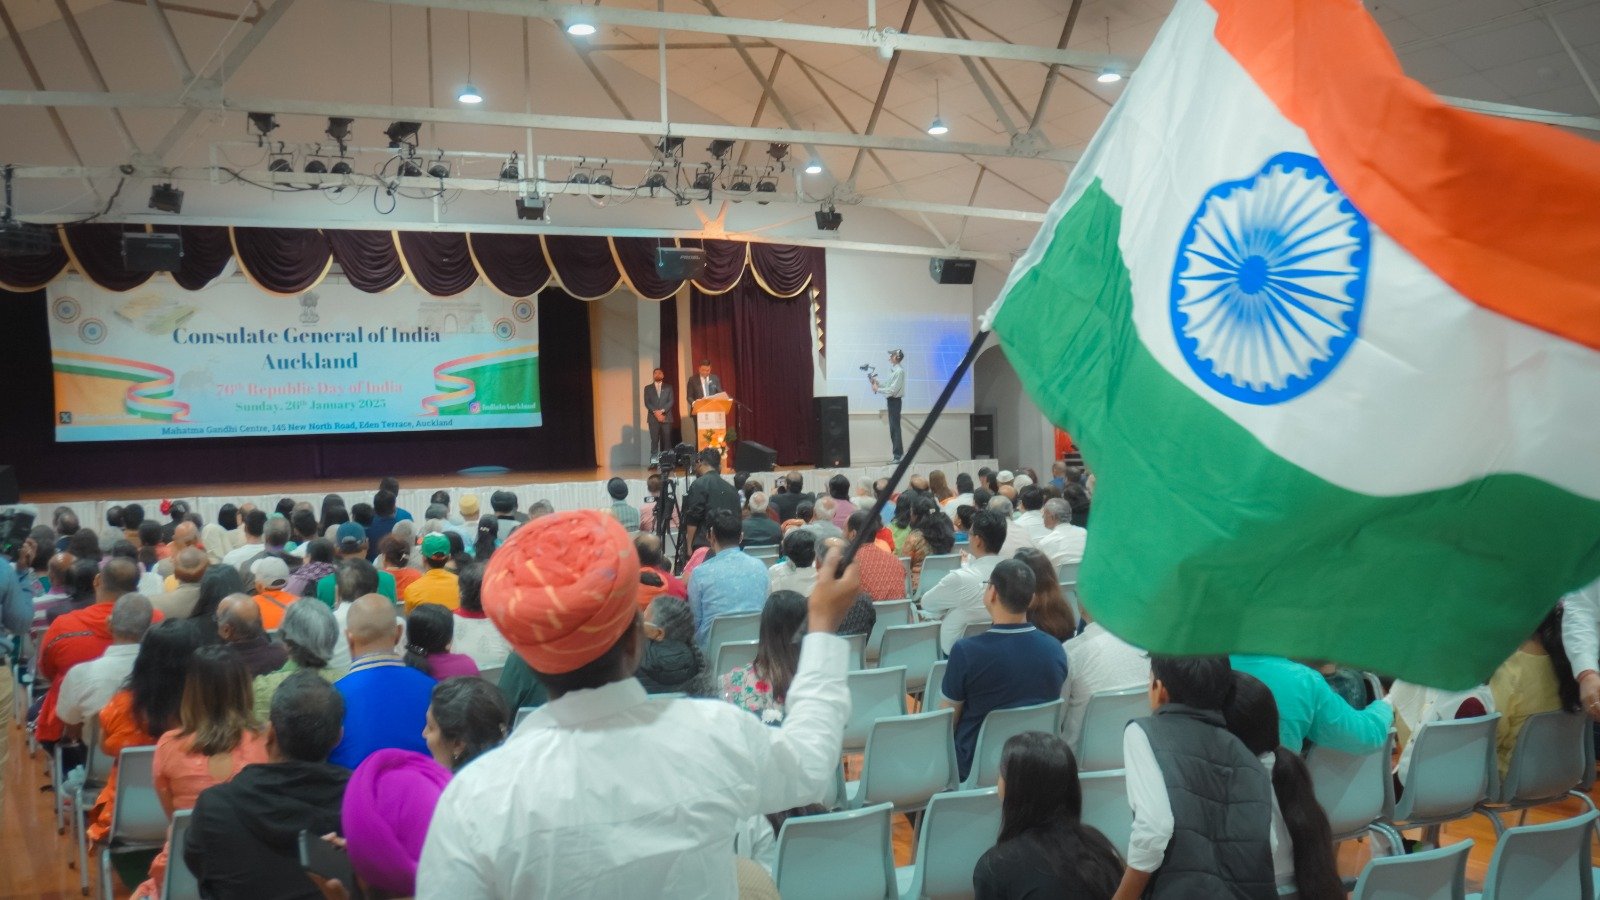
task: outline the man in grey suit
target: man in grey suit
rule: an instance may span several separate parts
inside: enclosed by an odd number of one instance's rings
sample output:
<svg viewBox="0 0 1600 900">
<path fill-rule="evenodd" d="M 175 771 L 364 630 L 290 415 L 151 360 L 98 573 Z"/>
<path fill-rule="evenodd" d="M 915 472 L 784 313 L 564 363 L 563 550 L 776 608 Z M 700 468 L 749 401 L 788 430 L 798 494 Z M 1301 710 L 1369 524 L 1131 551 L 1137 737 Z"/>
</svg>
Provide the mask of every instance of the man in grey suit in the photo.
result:
<svg viewBox="0 0 1600 900">
<path fill-rule="evenodd" d="M 673 388 L 665 384 L 663 368 L 655 368 L 653 372 L 653 381 L 643 388 L 643 397 L 649 430 L 651 446 L 650 456 L 653 462 L 662 453 L 672 449 L 676 443 L 671 436 L 676 404 Z"/>
<path fill-rule="evenodd" d="M 691 408 L 695 401 L 723 392 L 723 388 L 718 376 L 712 373 L 712 367 L 709 359 L 702 359 L 699 365 L 697 376 L 690 378 L 686 386 L 686 396 Z M 690 415 L 694 422 L 696 438 L 690 442 L 698 444 L 698 426 L 697 417 Z"/>
</svg>

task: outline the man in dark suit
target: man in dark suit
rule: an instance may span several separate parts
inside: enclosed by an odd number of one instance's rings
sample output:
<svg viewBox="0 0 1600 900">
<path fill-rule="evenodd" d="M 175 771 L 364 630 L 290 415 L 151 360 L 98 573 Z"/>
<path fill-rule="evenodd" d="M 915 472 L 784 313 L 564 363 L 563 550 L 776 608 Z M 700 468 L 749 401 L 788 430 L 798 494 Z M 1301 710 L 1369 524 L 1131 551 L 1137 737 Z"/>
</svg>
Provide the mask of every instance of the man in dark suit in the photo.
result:
<svg viewBox="0 0 1600 900">
<path fill-rule="evenodd" d="M 723 388 L 719 378 L 713 373 L 711 364 L 708 359 L 702 359 L 698 368 L 698 376 L 689 379 L 686 388 L 686 394 L 691 410 L 695 401 L 723 392 Z M 698 444 L 698 422 L 696 416 L 690 415 L 694 424 L 696 438 L 690 442 Z"/>
<path fill-rule="evenodd" d="M 769 498 L 771 506 L 777 510 L 779 523 L 795 518 L 798 507 L 803 502 L 815 501 L 815 494 L 803 493 L 803 480 L 799 472 L 790 472 L 785 476 L 784 491 L 773 495 Z"/>
<path fill-rule="evenodd" d="M 655 368 L 653 372 L 653 381 L 643 388 L 643 399 L 650 436 L 650 457 L 653 463 L 660 454 L 673 448 L 675 444 L 672 435 L 672 426 L 675 412 L 676 400 L 672 386 L 665 385 L 663 368 Z"/>
<path fill-rule="evenodd" d="M 737 521 L 743 508 L 738 490 L 720 476 L 721 456 L 715 448 L 706 448 L 697 455 L 694 469 L 696 478 L 684 495 L 681 522 L 684 528 L 684 543 L 691 550 L 710 545 L 712 514 L 719 510 L 729 510 Z"/>
</svg>

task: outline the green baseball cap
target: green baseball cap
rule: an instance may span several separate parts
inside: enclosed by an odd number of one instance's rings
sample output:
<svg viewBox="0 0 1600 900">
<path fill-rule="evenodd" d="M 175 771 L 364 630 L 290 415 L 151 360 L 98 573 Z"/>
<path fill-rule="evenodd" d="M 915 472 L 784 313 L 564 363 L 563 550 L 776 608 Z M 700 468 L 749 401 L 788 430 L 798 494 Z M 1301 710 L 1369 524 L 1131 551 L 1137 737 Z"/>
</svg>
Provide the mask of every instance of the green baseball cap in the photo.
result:
<svg viewBox="0 0 1600 900">
<path fill-rule="evenodd" d="M 422 555 L 426 557 L 441 557 L 448 556 L 450 552 L 450 542 L 444 534 L 435 532 L 427 535 L 423 538 L 421 545 Z"/>
</svg>

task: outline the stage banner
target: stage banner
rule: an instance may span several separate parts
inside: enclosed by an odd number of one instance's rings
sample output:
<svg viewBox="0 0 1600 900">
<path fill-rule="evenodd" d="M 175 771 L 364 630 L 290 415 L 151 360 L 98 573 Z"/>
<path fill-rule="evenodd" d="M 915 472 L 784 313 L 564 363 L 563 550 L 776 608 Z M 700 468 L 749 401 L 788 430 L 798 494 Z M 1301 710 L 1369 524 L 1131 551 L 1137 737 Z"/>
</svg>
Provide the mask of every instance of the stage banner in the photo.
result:
<svg viewBox="0 0 1600 900">
<path fill-rule="evenodd" d="M 247 283 L 215 284 L 199 292 L 188 292 L 161 278 L 126 294 L 106 291 L 77 276 L 54 281 L 48 292 L 58 441 L 83 441 L 348 433 L 435 429 L 528 427 L 541 425 L 536 298 L 510 299 L 480 284 L 452 298 L 432 298 L 405 282 L 385 294 L 368 294 L 346 285 L 324 284 L 297 297 L 268 296 Z"/>
</svg>

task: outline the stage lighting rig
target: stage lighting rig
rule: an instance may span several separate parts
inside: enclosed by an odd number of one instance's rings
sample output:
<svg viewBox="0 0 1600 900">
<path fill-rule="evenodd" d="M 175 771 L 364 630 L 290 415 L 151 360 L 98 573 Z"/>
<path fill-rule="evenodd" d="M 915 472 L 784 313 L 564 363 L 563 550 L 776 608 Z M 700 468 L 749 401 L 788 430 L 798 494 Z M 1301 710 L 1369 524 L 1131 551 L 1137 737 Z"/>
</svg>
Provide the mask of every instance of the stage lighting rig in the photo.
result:
<svg viewBox="0 0 1600 900">
<path fill-rule="evenodd" d="M 436 161 L 429 166 L 428 173 L 429 177 L 435 178 L 440 180 L 449 177 L 450 173 L 448 165 L 442 161 Z"/>
<path fill-rule="evenodd" d="M 181 213 L 184 194 L 182 190 L 176 189 L 169 183 L 152 185 L 148 205 L 149 209 L 176 214 Z"/>
<path fill-rule="evenodd" d="M 517 181 L 520 177 L 517 152 L 513 152 L 510 156 L 507 162 L 503 167 L 500 173 L 501 180 L 512 181 Z"/>
<path fill-rule="evenodd" d="M 329 117 L 325 134 L 339 145 L 341 155 L 345 152 L 351 133 L 351 127 L 353 123 L 353 118 L 343 117 Z"/>
<path fill-rule="evenodd" d="M 780 172 L 784 169 L 784 162 L 789 153 L 790 145 L 786 143 L 770 143 L 768 149 L 768 155 L 778 166 Z"/>
<path fill-rule="evenodd" d="M 389 149 L 397 150 L 407 146 L 416 149 L 421 122 L 403 121 L 396 121 L 391 123 L 385 131 L 385 135 L 389 142 Z"/>
<path fill-rule="evenodd" d="M 404 177 L 421 177 L 423 173 L 419 165 L 412 160 L 407 159 L 401 161 L 398 172 L 399 176 Z"/>
<path fill-rule="evenodd" d="M 724 162 L 727 155 L 731 149 L 735 146 L 735 142 L 731 140 L 714 140 L 707 148 L 712 157 L 719 162 Z"/>
<path fill-rule="evenodd" d="M 711 168 L 709 164 L 704 164 L 697 172 L 694 178 L 692 186 L 696 190 L 710 191 L 713 187 L 714 183 L 714 176 Z"/>
<path fill-rule="evenodd" d="M 838 213 L 830 203 L 815 213 L 816 224 L 819 230 L 828 231 L 837 231 L 842 223 L 842 214 Z"/>
<path fill-rule="evenodd" d="M 274 156 L 268 166 L 268 171 L 275 173 L 290 173 L 294 171 L 292 162 L 286 156 Z"/>
<path fill-rule="evenodd" d="M 247 116 L 249 128 L 257 137 L 259 146 L 264 146 L 267 138 L 270 133 L 279 127 L 274 114 L 262 112 L 249 112 Z"/>
<path fill-rule="evenodd" d="M 681 157 L 683 146 L 686 140 L 682 137 L 666 136 L 657 142 L 656 148 L 661 158 Z"/>
<path fill-rule="evenodd" d="M 660 189 L 665 187 L 667 183 L 666 177 L 663 171 L 658 169 L 650 172 L 644 182 L 644 186 L 652 190 Z"/>
<path fill-rule="evenodd" d="M 777 188 L 776 179 L 769 175 L 759 179 L 755 187 L 755 193 L 760 194 L 773 194 L 777 192 Z M 770 201 L 766 199 L 758 199 L 759 205 L 767 205 Z"/>
<path fill-rule="evenodd" d="M 543 220 L 546 212 L 547 206 L 545 198 L 535 196 L 526 198 L 517 198 L 516 203 L 516 212 L 518 220 Z"/>
</svg>

